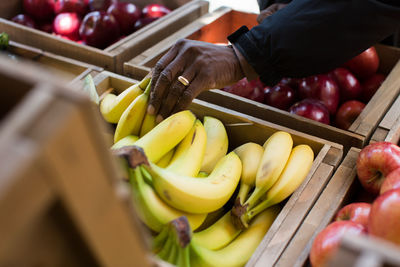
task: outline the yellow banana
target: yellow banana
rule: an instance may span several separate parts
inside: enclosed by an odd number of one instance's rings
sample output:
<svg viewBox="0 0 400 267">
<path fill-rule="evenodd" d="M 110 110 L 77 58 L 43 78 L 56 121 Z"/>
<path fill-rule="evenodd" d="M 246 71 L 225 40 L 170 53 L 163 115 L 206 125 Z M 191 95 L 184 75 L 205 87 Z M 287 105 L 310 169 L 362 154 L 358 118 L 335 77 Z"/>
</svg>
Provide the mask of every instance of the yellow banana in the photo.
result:
<svg viewBox="0 0 400 267">
<path fill-rule="evenodd" d="M 158 167 L 150 162 L 149 165 L 143 165 L 149 172 L 153 179 L 153 185 L 157 192 L 164 201 L 175 208 L 180 210 L 197 214 L 208 213 L 216 210 L 220 208 L 229 200 L 238 184 L 240 177 L 242 166 L 240 159 L 233 151 L 225 156 L 218 162 L 213 171 L 207 178 L 197 178 L 184 175 L 180 175 L 168 170 Z"/>
<path fill-rule="evenodd" d="M 208 116 L 204 116 L 204 126 L 206 133 L 207 137 L 207 141 L 206 148 L 202 165 L 200 170 L 207 173 L 211 173 L 214 167 L 221 158 L 226 155 L 228 148 L 228 138 L 225 127 L 221 121 L 215 118 Z"/>
<path fill-rule="evenodd" d="M 187 134 L 192 128 L 194 124 L 196 118 L 194 114 L 189 110 L 185 110 L 174 114 L 170 116 L 161 122 L 149 132 L 135 142 L 135 145 L 141 147 L 144 151 L 148 160 L 152 162 L 157 162 L 167 153 L 171 150 L 182 141 Z"/>
<path fill-rule="evenodd" d="M 264 200 L 248 212 L 247 221 L 250 221 L 252 218 L 263 210 L 284 200 L 290 195 L 299 187 L 306 177 L 310 170 L 314 159 L 314 155 L 312 149 L 307 145 L 297 145 L 292 151 L 288 161 L 283 171 L 278 180 L 269 191 L 268 191 Z"/>
<path fill-rule="evenodd" d="M 112 146 L 111 149 L 117 149 L 126 146 L 130 146 L 134 144 L 139 138 L 139 137 L 133 135 L 129 135 L 121 139 Z"/>
<path fill-rule="evenodd" d="M 246 201 L 248 193 L 255 185 L 256 176 L 258 168 L 264 152 L 264 150 L 262 146 L 253 142 L 249 142 L 242 145 L 236 148 L 234 152 L 238 155 L 242 162 L 242 172 L 240 182 L 240 187 L 238 195 L 239 200 L 242 205 Z"/>
<path fill-rule="evenodd" d="M 141 94 L 142 94 L 145 89 L 150 81 L 150 77 L 145 77 L 142 81 L 137 84 L 131 86 L 125 90 L 117 96 L 114 94 L 110 93 L 106 95 L 100 104 L 100 111 L 105 120 L 110 123 L 117 123 L 123 113 L 132 101 L 136 98 Z"/>
<path fill-rule="evenodd" d="M 174 154 L 174 149 L 171 150 L 166 154 L 156 163 L 158 167 L 165 168 L 169 165 L 172 158 Z"/>
<path fill-rule="evenodd" d="M 287 162 L 291 152 L 293 144 L 293 141 L 290 134 L 286 132 L 282 131 L 278 131 L 269 137 L 264 144 L 264 152 L 257 171 L 256 180 L 255 184 L 256 186 L 253 192 L 247 200 L 244 205 L 248 205 L 247 210 L 251 209 L 264 194 L 272 187 L 279 177 Z"/>
<path fill-rule="evenodd" d="M 203 222 L 208 214 L 193 214 L 180 211 L 166 204 L 157 194 L 151 186 L 144 181 L 141 171 L 141 167 L 138 167 L 134 170 L 130 169 L 131 176 L 130 180 L 131 184 L 135 207 L 138 212 L 140 219 L 152 230 L 156 232 L 160 231 L 164 225 L 170 221 L 182 216 L 186 216 L 189 222 L 190 226 L 193 230 L 197 229 Z"/>
<path fill-rule="evenodd" d="M 192 241 L 199 245 L 208 249 L 215 250 L 220 249 L 224 247 L 228 244 L 240 234 L 241 230 L 235 227 L 232 222 L 231 216 L 231 212 L 229 211 L 216 222 L 206 229 L 199 232 L 194 233 L 192 237 Z"/>
<path fill-rule="evenodd" d="M 206 146 L 206 142 L 207 138 L 205 130 L 200 120 L 196 120 L 194 125 L 185 138 L 181 141 L 177 147 L 173 156 L 167 168 L 170 171 L 174 172 L 178 174 L 190 176 L 197 176 L 199 172 L 203 159 Z"/>
<path fill-rule="evenodd" d="M 268 209 L 258 215 L 248 228 L 239 234 L 233 241 L 223 248 L 218 250 L 211 250 L 201 246 L 194 242 L 190 242 L 191 254 L 191 266 L 198 267 L 221 267 L 230 266 L 228 267 L 244 266 L 250 258 L 274 221 L 280 210 L 279 206 L 275 206 Z"/>
<path fill-rule="evenodd" d="M 146 112 L 145 116 L 144 117 L 143 122 L 141 127 L 139 136 L 141 137 L 143 136 L 151 130 L 157 125 L 156 122 L 156 115 L 150 115 Z"/>
<path fill-rule="evenodd" d="M 122 114 L 119 120 L 115 131 L 114 138 L 114 143 L 118 142 L 121 139 L 128 135 L 134 135 L 138 136 L 147 108 L 150 90 L 150 86 L 151 82 L 150 82 L 147 87 L 145 91 L 140 95 L 134 99 Z"/>
<path fill-rule="evenodd" d="M 197 178 L 204 178 L 208 176 L 208 173 L 204 172 L 205 171 L 201 171 L 197 174 Z"/>
</svg>

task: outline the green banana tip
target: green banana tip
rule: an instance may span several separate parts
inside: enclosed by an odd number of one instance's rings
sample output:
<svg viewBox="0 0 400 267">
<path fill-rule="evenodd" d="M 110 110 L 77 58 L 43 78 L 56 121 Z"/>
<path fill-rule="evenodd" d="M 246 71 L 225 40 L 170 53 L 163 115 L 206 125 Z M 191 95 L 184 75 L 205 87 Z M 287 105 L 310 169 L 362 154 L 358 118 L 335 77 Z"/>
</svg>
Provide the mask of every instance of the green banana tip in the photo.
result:
<svg viewBox="0 0 400 267">
<path fill-rule="evenodd" d="M 135 168 L 139 166 L 144 165 L 149 166 L 150 164 L 142 148 L 137 146 L 125 146 L 120 148 L 112 150 L 113 155 L 118 156 L 116 157 L 122 158 L 126 160 L 130 168 Z"/>
</svg>

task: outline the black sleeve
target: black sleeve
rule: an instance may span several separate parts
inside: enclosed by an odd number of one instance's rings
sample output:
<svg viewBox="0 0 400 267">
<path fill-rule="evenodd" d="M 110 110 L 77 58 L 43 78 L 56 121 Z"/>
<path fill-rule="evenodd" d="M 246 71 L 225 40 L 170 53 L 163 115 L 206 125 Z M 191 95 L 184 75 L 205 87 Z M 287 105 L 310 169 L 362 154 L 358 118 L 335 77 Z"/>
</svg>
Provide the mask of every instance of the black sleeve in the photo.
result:
<svg viewBox="0 0 400 267">
<path fill-rule="evenodd" d="M 286 4 L 292 1 L 290 0 L 258 0 L 258 4 L 261 11 L 262 10 L 266 8 L 275 3 L 286 3 Z"/>
<path fill-rule="evenodd" d="M 326 72 L 342 64 L 352 57 L 385 38 L 400 28 L 400 1 L 394 0 L 310 0 L 294 0 L 287 6 L 266 19 L 259 25 L 249 31 L 244 26 L 227 38 L 243 55 L 260 76 L 261 80 L 267 84 L 274 84 L 283 77 L 302 77 L 314 74 Z"/>
</svg>

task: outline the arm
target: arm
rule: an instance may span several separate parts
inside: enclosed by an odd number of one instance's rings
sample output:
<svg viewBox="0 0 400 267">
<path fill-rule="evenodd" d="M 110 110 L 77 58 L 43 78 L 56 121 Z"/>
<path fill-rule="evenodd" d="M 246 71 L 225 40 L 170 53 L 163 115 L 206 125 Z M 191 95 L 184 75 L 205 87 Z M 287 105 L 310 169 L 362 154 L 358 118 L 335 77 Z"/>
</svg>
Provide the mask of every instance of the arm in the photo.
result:
<svg viewBox="0 0 400 267">
<path fill-rule="evenodd" d="M 331 70 L 392 33 L 400 27 L 400 9 L 398 1 L 390 0 L 375 1 L 371 0 L 356 0 L 352 1 L 338 0 L 334 1 L 312 0 L 296 0 L 266 19 L 262 23 L 249 31 L 242 27 L 228 38 L 235 47 L 259 75 L 262 81 L 268 84 L 274 84 L 284 76 L 297 77 L 302 77 Z"/>
</svg>

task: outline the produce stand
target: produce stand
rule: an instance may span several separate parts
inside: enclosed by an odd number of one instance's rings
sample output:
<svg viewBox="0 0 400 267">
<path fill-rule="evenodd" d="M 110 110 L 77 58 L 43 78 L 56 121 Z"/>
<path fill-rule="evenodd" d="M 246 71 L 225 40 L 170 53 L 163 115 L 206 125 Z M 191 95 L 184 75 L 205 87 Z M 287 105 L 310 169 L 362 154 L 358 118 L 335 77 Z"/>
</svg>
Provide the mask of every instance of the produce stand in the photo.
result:
<svg viewBox="0 0 400 267">
<path fill-rule="evenodd" d="M 230 145 L 230 150 L 246 142 L 255 142 L 261 144 L 273 133 L 279 130 L 284 130 L 291 134 L 294 141 L 294 145 L 301 143 L 310 145 L 314 151 L 315 157 L 312 169 L 303 183 L 293 194 L 284 205 L 281 211 L 251 259 L 248 263 L 248 266 L 253 266 L 260 263 L 263 264 L 262 258 L 264 254 L 268 254 L 272 258 L 278 258 L 285 248 L 298 227 L 329 180 L 332 174 L 338 165 L 342 157 L 342 146 L 334 143 L 265 121 L 199 100 L 194 100 L 189 109 L 193 111 L 199 119 L 206 115 L 212 116 L 221 120 L 227 129 Z M 104 71 L 93 78 L 97 89 L 100 94 L 112 87 L 117 94 L 138 81 L 106 71 Z"/>
<path fill-rule="evenodd" d="M 210 90 L 202 93 L 196 98 L 262 119 L 335 142 L 343 145 L 345 152 L 352 147 L 362 147 L 367 144 L 378 124 L 400 92 L 400 62 L 400 48 L 382 45 L 375 45 L 380 61 L 380 66 L 378 72 L 386 74 L 387 78 L 348 130 L 343 130 L 336 127 L 316 122 L 264 104 L 217 89 Z M 255 14 L 242 13 L 223 7 L 196 20 L 184 28 L 160 42 L 124 64 L 124 74 L 140 80 L 154 66 L 159 58 L 180 38 L 185 38 L 216 43 L 221 42 L 227 42 L 226 37 L 243 24 L 250 28 L 257 24 Z M 214 38 L 209 36 L 219 36 Z M 231 28 L 230 25 L 236 26 Z"/>
<path fill-rule="evenodd" d="M 13 22 L 9 19 L 21 12 L 22 6 L 22 0 L 11 0 L 9 1 L 1 1 L 0 6 L 0 30 L 9 34 L 11 40 L 25 44 L 57 54 L 89 63 L 116 72 L 122 72 L 123 63 L 129 59 L 137 55 L 143 51 L 148 47 L 153 45 L 160 41 L 208 11 L 208 2 L 195 0 L 153 1 L 161 3 L 174 11 L 159 19 L 156 23 L 152 23 L 133 33 L 108 47 L 104 50 L 80 44 L 34 29 Z M 143 7 L 148 3 L 145 1 L 135 1 L 139 7 Z"/>
</svg>

